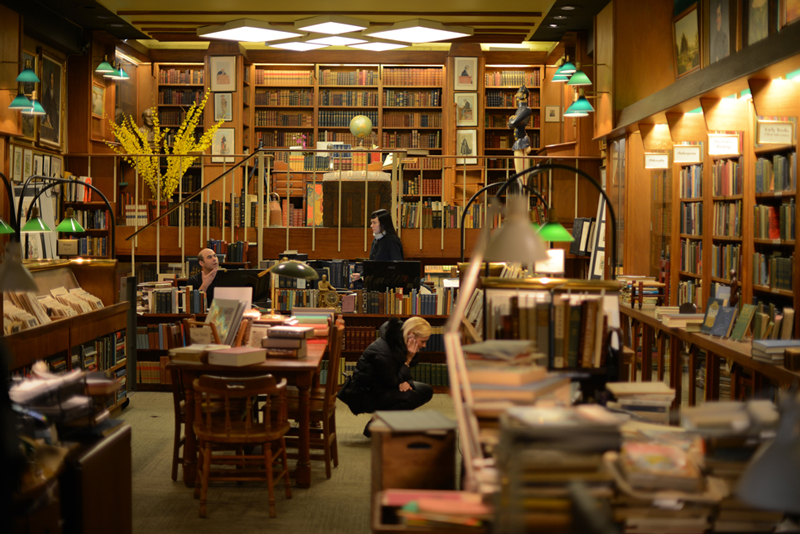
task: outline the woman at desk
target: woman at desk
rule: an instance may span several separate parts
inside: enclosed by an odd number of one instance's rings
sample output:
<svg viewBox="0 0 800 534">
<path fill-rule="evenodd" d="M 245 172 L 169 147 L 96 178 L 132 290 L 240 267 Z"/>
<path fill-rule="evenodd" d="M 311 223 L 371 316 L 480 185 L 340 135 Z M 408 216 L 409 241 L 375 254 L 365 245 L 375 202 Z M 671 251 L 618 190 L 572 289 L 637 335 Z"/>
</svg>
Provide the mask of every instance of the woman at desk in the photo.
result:
<svg viewBox="0 0 800 534">
<path fill-rule="evenodd" d="M 416 365 L 416 356 L 420 349 L 424 348 L 431 334 L 431 326 L 426 320 L 419 317 L 412 317 L 404 321 L 393 317 L 381 326 L 379 339 L 369 345 L 357 362 L 356 370 L 349 385 L 343 388 L 338 397 L 348 405 L 354 414 L 369 413 L 379 410 L 412 410 L 430 401 L 433 394 L 432 386 L 413 380 L 410 368 Z M 369 422 L 363 431 L 366 436 L 370 437 Z"/>
<path fill-rule="evenodd" d="M 369 258 L 370 260 L 391 261 L 402 261 L 404 258 L 402 243 L 395 230 L 390 213 L 384 209 L 379 209 L 372 213 L 370 217 L 370 227 L 373 233 L 374 239 L 372 243 Z"/>
</svg>

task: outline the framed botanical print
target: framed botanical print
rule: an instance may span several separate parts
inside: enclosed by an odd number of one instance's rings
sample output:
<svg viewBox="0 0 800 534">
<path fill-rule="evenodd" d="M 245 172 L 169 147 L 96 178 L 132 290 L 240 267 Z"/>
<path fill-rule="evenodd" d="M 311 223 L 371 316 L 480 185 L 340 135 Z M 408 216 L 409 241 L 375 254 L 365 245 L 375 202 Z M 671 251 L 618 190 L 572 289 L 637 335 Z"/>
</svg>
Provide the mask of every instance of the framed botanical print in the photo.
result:
<svg viewBox="0 0 800 534">
<path fill-rule="evenodd" d="M 12 146 L 13 155 L 12 158 L 12 171 L 11 173 L 12 181 L 16 182 L 20 182 L 22 180 L 23 164 L 23 148 L 20 146 Z"/>
<path fill-rule="evenodd" d="M 61 147 L 63 124 L 62 106 L 63 98 L 64 70 L 63 63 L 43 53 L 42 62 L 39 100 L 46 114 L 40 117 L 39 132 L 39 139 L 40 143 L 57 148 Z"/>
<path fill-rule="evenodd" d="M 676 77 L 679 78 L 699 68 L 700 68 L 701 52 L 701 45 L 699 19 L 697 5 L 696 3 L 690 7 L 674 19 L 673 28 L 673 47 L 676 69 Z"/>
<path fill-rule="evenodd" d="M 23 155 L 23 166 L 22 181 L 26 180 L 33 172 L 33 151 L 29 149 L 25 149 Z"/>
<path fill-rule="evenodd" d="M 458 91 L 462 90 L 467 91 L 473 91 L 477 90 L 478 58 L 470 57 L 456 57 L 454 67 L 454 89 Z"/>
<path fill-rule="evenodd" d="M 225 156 L 234 153 L 235 141 L 235 128 L 219 128 L 214 134 L 212 142 L 212 163 L 234 162 L 234 156 Z"/>
<path fill-rule="evenodd" d="M 459 157 L 455 160 L 457 165 L 473 165 L 477 164 L 477 150 L 477 130 L 457 130 L 456 135 L 456 153 Z"/>
<path fill-rule="evenodd" d="M 61 157 L 56 156 L 52 156 L 50 166 L 50 176 L 57 178 L 63 178 L 62 167 L 62 161 Z"/>
<path fill-rule="evenodd" d="M 232 92 L 236 91 L 236 56 L 210 56 L 210 77 L 211 81 L 210 86 L 212 92 Z"/>
<path fill-rule="evenodd" d="M 456 126 L 478 126 L 478 113 L 477 104 L 478 100 L 477 93 L 455 93 L 454 97 L 455 99 L 457 109 L 456 112 Z"/>
</svg>

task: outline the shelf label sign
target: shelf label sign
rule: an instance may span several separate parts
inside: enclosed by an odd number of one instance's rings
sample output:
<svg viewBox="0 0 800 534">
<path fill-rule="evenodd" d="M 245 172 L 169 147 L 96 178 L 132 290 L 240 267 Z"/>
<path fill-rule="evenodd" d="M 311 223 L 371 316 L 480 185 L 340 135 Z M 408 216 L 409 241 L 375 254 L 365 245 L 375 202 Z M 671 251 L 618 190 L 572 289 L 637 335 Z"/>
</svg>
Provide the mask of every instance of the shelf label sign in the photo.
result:
<svg viewBox="0 0 800 534">
<path fill-rule="evenodd" d="M 645 169 L 669 169 L 669 153 L 645 153 Z"/>
<path fill-rule="evenodd" d="M 674 163 L 702 163 L 702 147 L 699 145 L 673 145 L 674 153 Z"/>
<path fill-rule="evenodd" d="M 757 144 L 771 144 L 790 145 L 794 144 L 794 124 L 791 122 L 769 121 L 758 121 L 757 136 Z"/>
<path fill-rule="evenodd" d="M 739 135 L 731 135 L 723 134 L 721 135 L 709 135 L 709 155 L 715 156 L 724 155 L 740 155 L 739 142 Z"/>
</svg>

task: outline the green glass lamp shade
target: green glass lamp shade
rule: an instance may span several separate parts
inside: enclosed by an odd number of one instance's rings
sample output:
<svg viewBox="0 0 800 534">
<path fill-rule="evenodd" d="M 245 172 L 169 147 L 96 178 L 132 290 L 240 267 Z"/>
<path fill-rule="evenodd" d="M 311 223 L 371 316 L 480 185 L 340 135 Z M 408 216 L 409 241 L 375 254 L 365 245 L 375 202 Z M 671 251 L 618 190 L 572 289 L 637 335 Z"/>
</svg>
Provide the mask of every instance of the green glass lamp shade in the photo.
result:
<svg viewBox="0 0 800 534">
<path fill-rule="evenodd" d="M 21 82 L 36 83 L 40 82 L 40 80 L 33 70 L 27 65 L 26 68 L 22 70 L 16 79 L 17 82 Z"/>
<path fill-rule="evenodd" d="M 570 233 L 559 223 L 555 221 L 550 221 L 538 230 L 538 234 L 544 241 L 553 242 L 571 242 L 575 240 Z"/>
<path fill-rule="evenodd" d="M 570 78 L 567 85 L 576 86 L 580 86 L 591 85 L 592 83 L 588 76 L 581 70 L 577 70 Z"/>
<path fill-rule="evenodd" d="M 4 221 L 0 217 L 0 235 L 5 234 L 14 234 L 15 230 Z"/>
<path fill-rule="evenodd" d="M 569 107 L 575 111 L 579 111 L 588 113 L 595 111 L 593 107 L 589 101 L 582 95 Z"/>
<path fill-rule="evenodd" d="M 531 229 L 535 232 L 539 232 L 539 231 L 541 227 L 535 222 L 531 222 Z"/>
<path fill-rule="evenodd" d="M 106 78 L 114 79 L 118 79 L 120 75 L 119 71 L 115 68 L 112 68 L 112 71 L 107 72 L 103 73 L 103 77 Z"/>
<path fill-rule="evenodd" d="M 577 70 L 574 64 L 568 61 L 567 61 L 556 71 L 555 75 L 570 75 Z"/>
<path fill-rule="evenodd" d="M 299 278 L 309 280 L 317 280 L 319 277 L 318 273 L 312 268 L 303 262 L 295 260 L 285 260 L 271 267 L 268 271 L 277 275 L 293 278 Z"/>
<path fill-rule="evenodd" d="M 12 240 L 6 243 L 6 249 L 4 260 L 0 265 L 0 291 L 5 292 L 11 291 L 20 292 L 38 292 L 38 287 L 30 272 L 22 263 L 22 250 L 21 243 L 17 241 Z"/>
<path fill-rule="evenodd" d="M 121 66 L 117 69 L 117 74 L 116 76 L 112 76 L 112 79 L 124 81 L 130 79 L 130 77 L 124 70 Z"/>
<path fill-rule="evenodd" d="M 17 109 L 22 110 L 31 109 L 32 105 L 29 99 L 25 95 L 20 92 L 14 99 L 10 105 L 9 104 L 9 109 Z"/>
<path fill-rule="evenodd" d="M 74 213 L 73 208 L 68 208 L 66 212 L 65 217 L 57 227 L 57 232 L 74 233 L 84 233 L 85 229 L 78 222 L 74 217 Z"/>
<path fill-rule="evenodd" d="M 566 117 L 587 117 L 589 113 L 582 111 L 576 110 L 571 106 L 564 112 L 563 116 Z"/>
<path fill-rule="evenodd" d="M 569 78 L 567 75 L 560 74 L 555 74 L 552 79 L 551 81 L 555 83 L 559 83 L 568 82 Z"/>
<path fill-rule="evenodd" d="M 99 64 L 94 72 L 103 74 L 113 72 L 116 70 L 107 60 L 107 56 L 105 56 L 104 61 Z"/>
<path fill-rule="evenodd" d="M 31 218 L 20 231 L 28 233 L 39 233 L 50 232 L 52 231 L 44 222 L 39 215 L 38 207 L 33 206 L 31 213 Z"/>
<path fill-rule="evenodd" d="M 22 111 L 23 114 L 32 115 L 47 115 L 44 109 L 38 101 L 37 98 L 36 91 L 33 91 L 31 101 L 31 107 L 27 110 Z"/>
</svg>

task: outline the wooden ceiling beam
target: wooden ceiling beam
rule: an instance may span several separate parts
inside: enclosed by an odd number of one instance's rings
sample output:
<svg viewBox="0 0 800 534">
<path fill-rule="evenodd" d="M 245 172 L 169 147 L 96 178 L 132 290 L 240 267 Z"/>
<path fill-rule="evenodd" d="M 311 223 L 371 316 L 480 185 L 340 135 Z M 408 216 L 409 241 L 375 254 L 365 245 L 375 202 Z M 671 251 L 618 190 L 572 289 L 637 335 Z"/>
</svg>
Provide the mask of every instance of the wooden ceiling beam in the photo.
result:
<svg viewBox="0 0 800 534">
<path fill-rule="evenodd" d="M 331 10 L 283 11 L 249 10 L 243 11 L 226 11 L 222 10 L 212 11 L 177 10 L 119 10 L 117 16 L 146 16 L 150 15 L 171 16 L 225 16 L 229 15 L 238 16 L 311 16 L 329 14 Z M 427 12 L 409 11 L 336 11 L 338 15 L 363 17 L 368 16 L 409 16 L 415 18 L 436 16 L 441 17 L 455 16 L 468 17 L 533 17 L 542 18 L 542 12 L 493 11 L 454 12 L 446 11 L 431 11 Z"/>
</svg>

